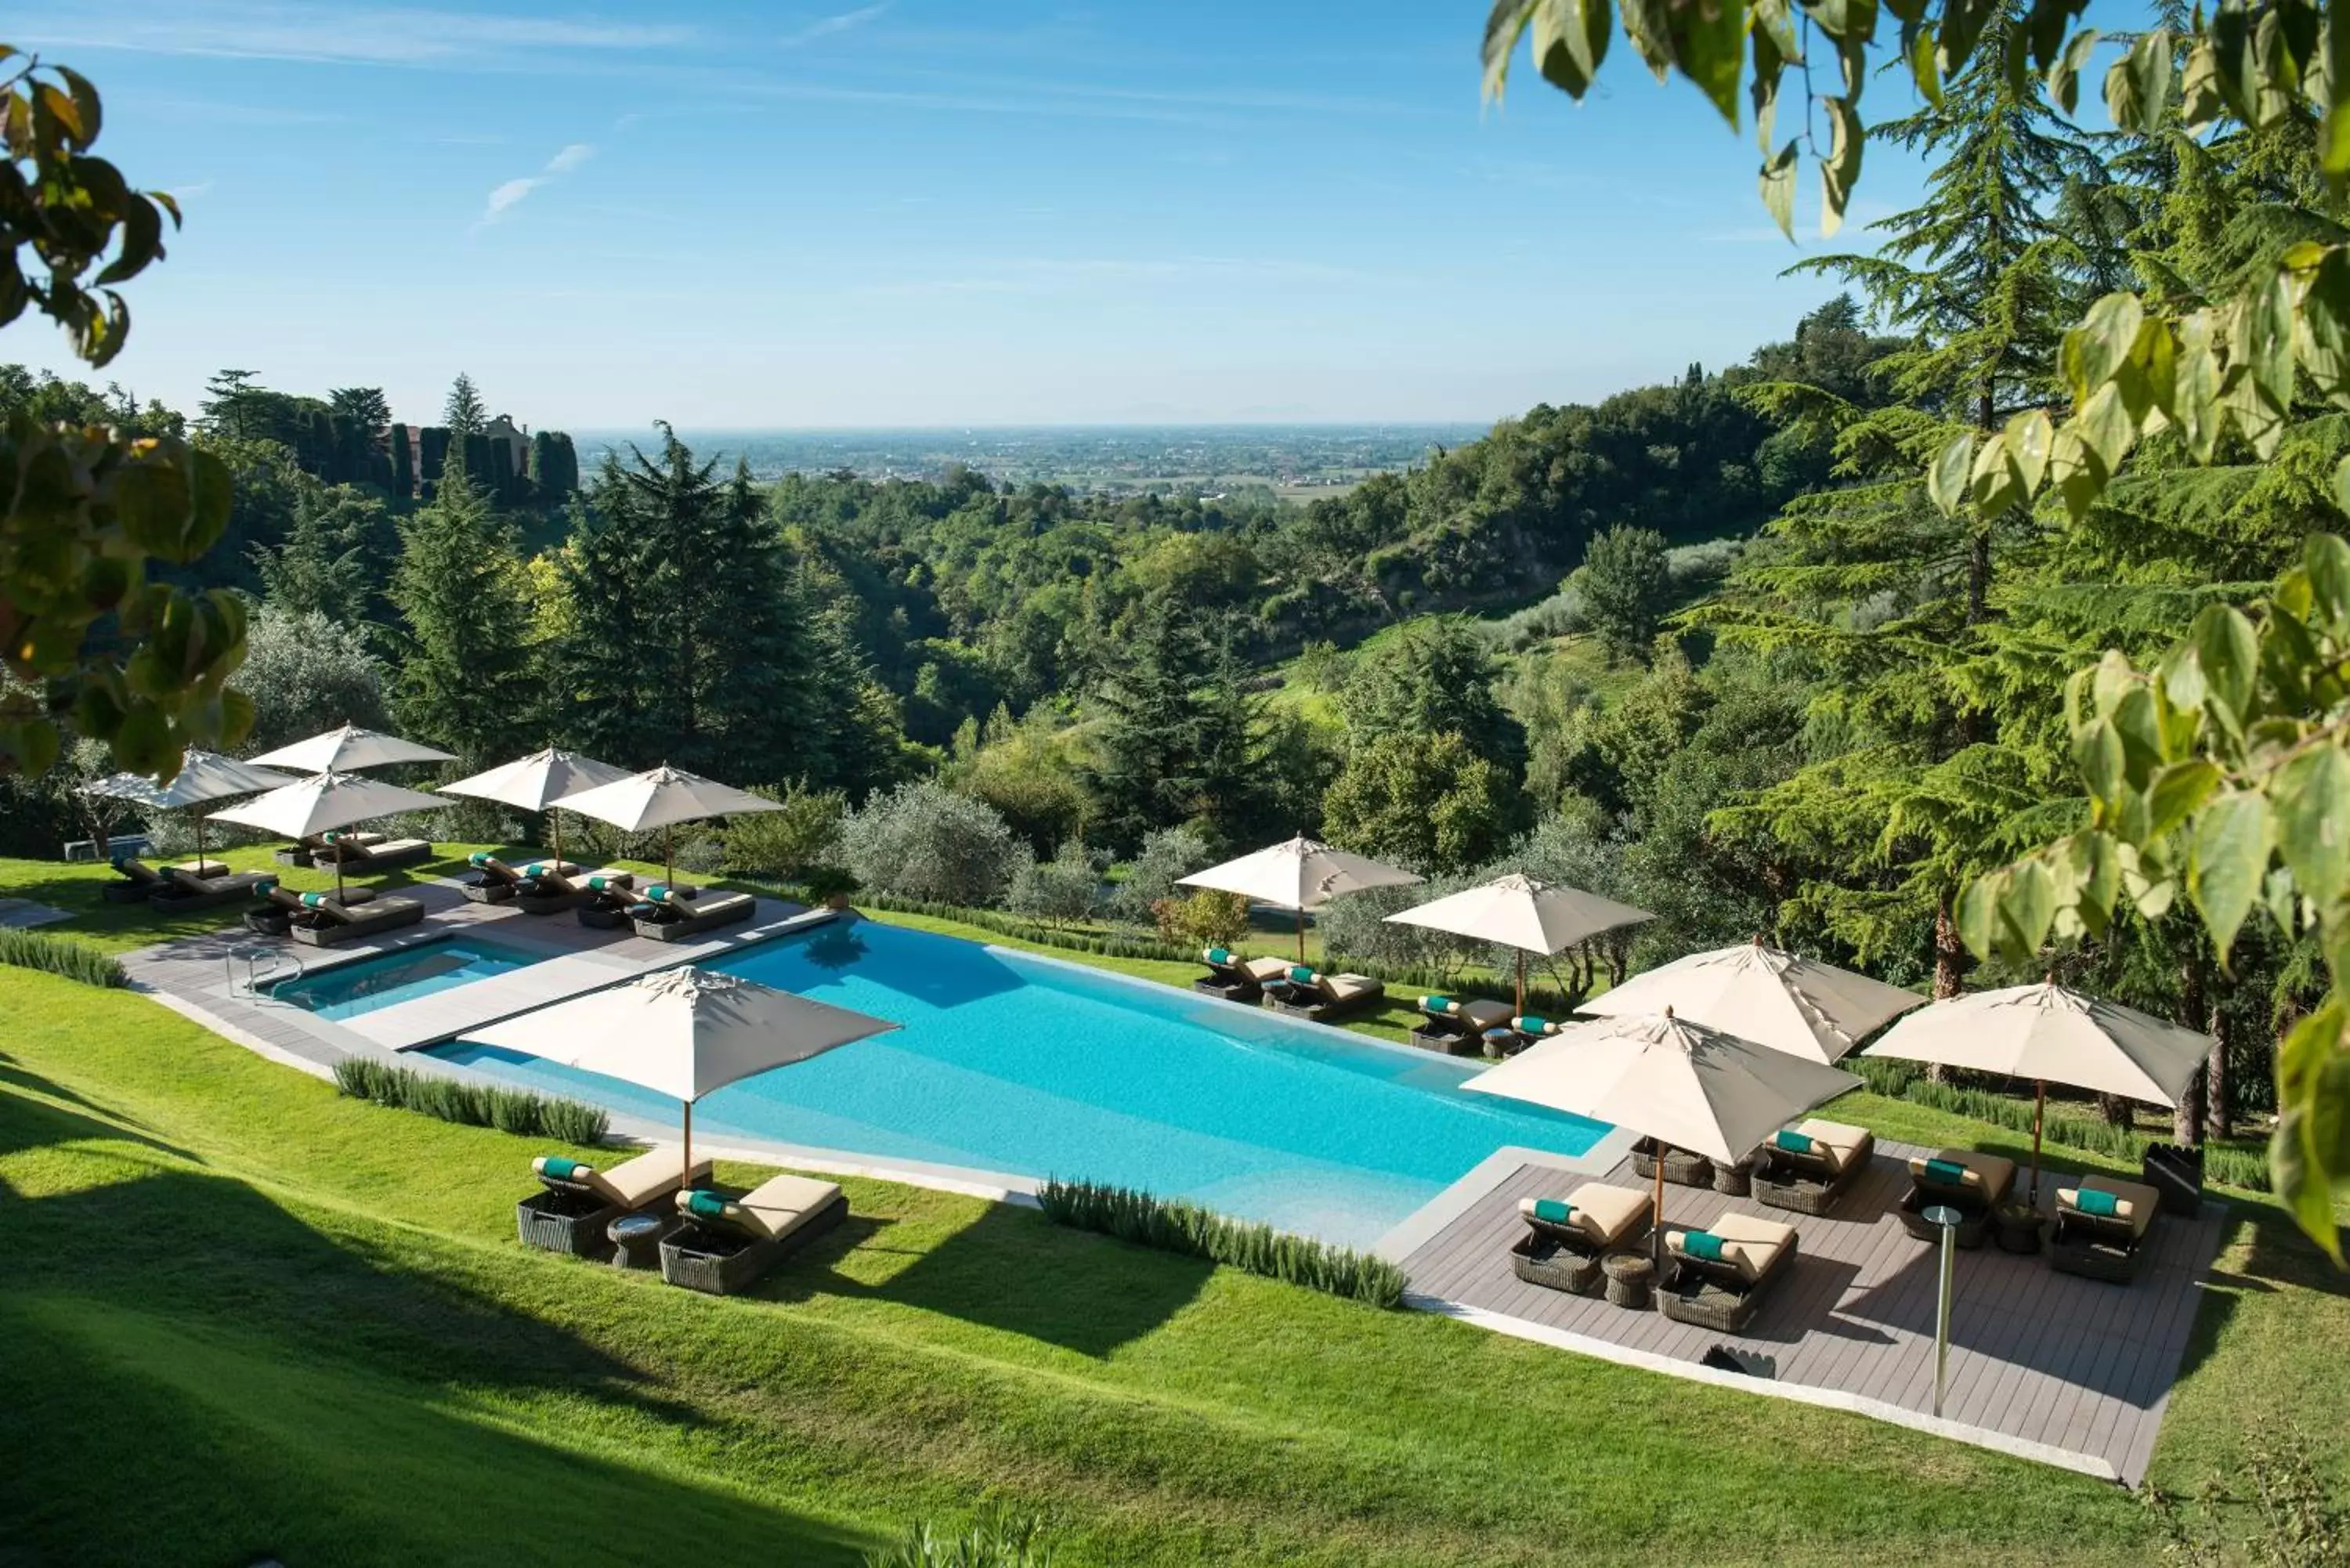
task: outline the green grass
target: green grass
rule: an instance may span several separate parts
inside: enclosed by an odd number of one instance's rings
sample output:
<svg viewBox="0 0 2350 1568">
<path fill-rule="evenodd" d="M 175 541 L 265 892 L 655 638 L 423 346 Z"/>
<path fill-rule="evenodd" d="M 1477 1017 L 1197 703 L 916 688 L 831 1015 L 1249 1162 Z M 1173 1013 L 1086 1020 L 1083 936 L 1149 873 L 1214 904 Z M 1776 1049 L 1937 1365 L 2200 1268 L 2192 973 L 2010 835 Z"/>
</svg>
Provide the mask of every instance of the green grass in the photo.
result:
<svg viewBox="0 0 2350 1568">
<path fill-rule="evenodd" d="M 1063 1563 L 1629 1562 L 2141 1563 L 2159 1551 L 2149 1515 L 2115 1488 L 1856 1417 L 1662 1378 L 1413 1314 L 1388 1312 L 1052 1225 L 1034 1212 L 869 1180 L 847 1180 L 854 1218 L 743 1299 L 715 1300 L 518 1247 L 511 1223 L 531 1155 L 559 1147 L 338 1097 L 332 1086 L 252 1056 L 139 996 L 0 969 L 0 1403 L 9 1432 L 38 1432 L 0 1468 L 0 1561 L 447 1563 L 850 1563 L 924 1516 L 961 1519 L 983 1500 L 1049 1516 Z M 2150 1479 L 2182 1493 L 2237 1483 L 2256 1416 L 2272 1411 L 2312 1438 L 2323 1475 L 2350 1487 L 2350 1293 L 2272 1207 L 2245 1202 L 2203 1309 Z M 1890 1137 L 2016 1150 L 2015 1135 L 1903 1102 L 1859 1095 L 1838 1107 Z M 1106 966 L 1188 982 L 1189 965 Z"/>
</svg>

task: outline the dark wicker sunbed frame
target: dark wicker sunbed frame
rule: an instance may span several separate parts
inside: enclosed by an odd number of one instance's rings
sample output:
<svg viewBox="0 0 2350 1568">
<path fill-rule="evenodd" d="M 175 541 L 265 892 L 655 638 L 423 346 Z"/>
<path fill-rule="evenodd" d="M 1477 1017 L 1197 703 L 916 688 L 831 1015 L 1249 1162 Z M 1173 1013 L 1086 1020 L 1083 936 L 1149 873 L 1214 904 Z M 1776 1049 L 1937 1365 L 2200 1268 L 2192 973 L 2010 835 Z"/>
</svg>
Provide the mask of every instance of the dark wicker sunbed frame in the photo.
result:
<svg viewBox="0 0 2350 1568">
<path fill-rule="evenodd" d="M 1378 1006 L 1384 1000 L 1384 989 L 1374 988 L 1343 1002 L 1330 1000 L 1317 988 L 1310 990 L 1287 981 L 1280 981 L 1264 988 L 1263 1004 L 1281 1013 L 1318 1022 L 1327 1022 Z M 1307 994 L 1315 999 L 1310 1002 L 1295 999 Z"/>
<path fill-rule="evenodd" d="M 101 900 L 111 903 L 133 903 L 147 902 L 170 885 L 169 877 L 137 857 L 125 857 L 111 866 L 121 879 L 101 886 L 100 892 Z M 227 868 L 224 863 L 207 860 L 200 863 L 211 876 L 227 875 Z"/>
<path fill-rule="evenodd" d="M 167 873 L 147 901 L 155 911 L 165 914 L 216 908 L 250 899 L 264 884 L 274 884 L 277 878 L 273 873 L 246 872 L 182 882 Z"/>
<path fill-rule="evenodd" d="M 2013 1189 L 2012 1172 L 2006 1187 L 1995 1193 L 1986 1189 L 1950 1186 L 1924 1175 L 1913 1175 L 1911 1186 L 1896 1212 L 1902 1228 L 1917 1240 L 1939 1244 L 1940 1228 L 1924 1219 L 1925 1209 L 1942 1204 L 1958 1210 L 1962 1218 L 1956 1230 L 1955 1245 L 1970 1250 L 1981 1247 L 1989 1236 L 1996 1207 Z"/>
<path fill-rule="evenodd" d="M 1800 1237 L 1792 1234 L 1773 1261 L 1753 1282 L 1746 1282 L 1732 1263 L 1711 1262 L 1668 1251 L 1674 1271 L 1672 1283 L 1662 1292 L 1664 1312 L 1672 1320 L 1729 1334 L 1742 1332 L 1766 1303 L 1773 1283 L 1790 1270 L 1797 1254 Z"/>
<path fill-rule="evenodd" d="M 2057 1271 L 2116 1283 L 2132 1283 L 2140 1273 L 2155 1219 L 2144 1236 L 2134 1232 L 2130 1220 L 2086 1214 L 2060 1205 L 2048 1250 L 2050 1265 Z"/>
<path fill-rule="evenodd" d="M 754 918 L 756 909 L 756 898 L 751 894 L 733 893 L 702 898 L 691 913 L 681 913 L 668 919 L 632 917 L 637 935 L 659 941 L 678 941 Z"/>
<path fill-rule="evenodd" d="M 1864 1151 L 1838 1172 L 1825 1157 L 1814 1152 L 1797 1153 L 1766 1141 L 1753 1176 L 1752 1196 L 1762 1205 L 1816 1217 L 1825 1217 L 1867 1169 L 1873 1161 L 1873 1151 Z"/>
<path fill-rule="evenodd" d="M 295 941 L 307 945 L 331 946 L 367 939 L 385 931 L 421 923 L 428 911 L 422 902 L 406 897 L 378 898 L 358 906 L 344 904 L 341 915 L 309 908 L 292 915 L 290 934 Z"/>
<path fill-rule="evenodd" d="M 1638 1222 L 1607 1246 L 1596 1246 L 1579 1228 L 1523 1215 L 1526 1232 L 1509 1249 L 1513 1272 L 1523 1282 L 1583 1296 L 1598 1296 L 1604 1288 L 1603 1260 L 1611 1253 L 1631 1251 L 1646 1244 L 1653 1225 Z"/>
<path fill-rule="evenodd" d="M 1711 1189 L 1713 1176 L 1711 1161 L 1703 1155 L 1679 1148 L 1668 1148 L 1664 1158 L 1664 1179 L 1679 1185 Z M 1644 1137 L 1634 1143 L 1631 1156 L 1635 1173 L 1641 1178 L 1653 1181 L 1657 1174 L 1656 1139 Z"/>
<path fill-rule="evenodd" d="M 747 1287 L 809 1241 L 839 1225 L 849 1212 L 846 1194 L 838 1194 L 782 1240 L 751 1237 L 688 1220 L 660 1241 L 660 1251 L 663 1278 L 671 1284 L 714 1294 L 730 1294 Z"/>
</svg>

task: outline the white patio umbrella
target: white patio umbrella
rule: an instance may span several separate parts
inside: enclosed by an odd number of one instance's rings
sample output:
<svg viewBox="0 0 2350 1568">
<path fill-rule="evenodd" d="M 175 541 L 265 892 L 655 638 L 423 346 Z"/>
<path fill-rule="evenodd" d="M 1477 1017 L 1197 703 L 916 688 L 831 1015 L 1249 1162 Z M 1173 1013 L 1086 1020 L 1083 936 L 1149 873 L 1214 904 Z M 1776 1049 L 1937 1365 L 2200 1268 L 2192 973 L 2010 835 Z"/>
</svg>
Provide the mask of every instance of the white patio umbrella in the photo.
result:
<svg viewBox="0 0 2350 1568">
<path fill-rule="evenodd" d="M 319 774 L 338 773 L 404 763 L 455 760 L 451 753 L 398 737 L 347 724 L 277 749 L 252 760 L 257 763 Z"/>
<path fill-rule="evenodd" d="M 778 803 L 666 764 L 562 797 L 553 804 L 611 823 L 628 832 L 642 832 L 654 827 L 673 829 L 674 825 L 714 816 L 783 809 Z M 664 836 L 665 873 L 673 881 L 673 834 Z"/>
<path fill-rule="evenodd" d="M 1863 1082 L 1849 1073 L 1711 1028 L 1667 1010 L 1659 1014 L 1578 1021 L 1518 1055 L 1466 1081 L 1467 1090 L 1522 1099 L 1629 1128 L 1657 1141 L 1655 1213 L 1661 1245 L 1664 1155 L 1669 1147 L 1688 1149 L 1728 1164 L 1742 1160 L 1775 1129 Z"/>
<path fill-rule="evenodd" d="M 1936 1002 L 1904 1019 L 1864 1054 L 2033 1079 L 2035 1085 L 2032 1193 L 2036 1201 L 2046 1085 L 2050 1082 L 2175 1107 L 2216 1042 L 2210 1036 L 2119 1004 L 2091 997 L 2059 985 L 2052 976 L 2043 983 L 1971 993 Z"/>
<path fill-rule="evenodd" d="M 1387 917 L 1388 921 L 1435 929 L 1516 948 L 1516 1012 L 1524 1012 L 1525 952 L 1552 955 L 1604 931 L 1655 919 L 1650 912 L 1567 886 L 1550 884 L 1519 874 L 1509 874 L 1487 883 Z"/>
<path fill-rule="evenodd" d="M 1418 875 L 1332 847 L 1300 835 L 1290 840 L 1178 879 L 1178 885 L 1241 894 L 1253 900 L 1297 911 L 1298 949 L 1301 964 L 1305 957 L 1305 913 L 1341 895 L 1378 887 L 1416 884 L 1425 879 Z"/>
<path fill-rule="evenodd" d="M 1838 1061 L 1871 1033 L 1906 1011 L 1924 1005 L 1925 997 L 1868 977 L 1764 946 L 1758 936 L 1752 943 L 1693 954 L 1637 975 L 1581 1005 L 1580 1012 L 1606 1016 L 1655 1014 L 1669 1008 L 1678 1016 L 1824 1064 Z"/>
<path fill-rule="evenodd" d="M 278 788 L 243 805 L 216 813 L 215 819 L 260 828 L 296 840 L 400 812 L 442 809 L 446 803 L 440 797 L 352 774 L 327 773 Z M 336 857 L 337 898 L 344 892 L 342 860 Z"/>
<path fill-rule="evenodd" d="M 211 751 L 189 747 L 179 772 L 169 784 L 160 784 L 152 776 L 120 772 L 84 786 L 86 793 L 126 800 L 152 809 L 178 810 L 243 794 L 253 794 L 298 782 L 296 775 L 244 763 Z M 204 860 L 204 815 L 192 811 L 197 862 Z"/>
<path fill-rule="evenodd" d="M 467 1039 L 634 1083 L 681 1101 L 686 1169 L 691 1170 L 691 1111 L 695 1101 L 725 1085 L 895 1029 L 899 1025 L 731 975 L 686 967 L 656 972 L 469 1033 Z"/>
<path fill-rule="evenodd" d="M 525 810 L 546 812 L 549 815 L 555 859 L 561 862 L 560 814 L 553 805 L 564 796 L 621 780 L 628 775 L 623 768 L 564 750 L 548 748 L 454 783 L 434 786 L 437 793 L 491 800 Z"/>
</svg>

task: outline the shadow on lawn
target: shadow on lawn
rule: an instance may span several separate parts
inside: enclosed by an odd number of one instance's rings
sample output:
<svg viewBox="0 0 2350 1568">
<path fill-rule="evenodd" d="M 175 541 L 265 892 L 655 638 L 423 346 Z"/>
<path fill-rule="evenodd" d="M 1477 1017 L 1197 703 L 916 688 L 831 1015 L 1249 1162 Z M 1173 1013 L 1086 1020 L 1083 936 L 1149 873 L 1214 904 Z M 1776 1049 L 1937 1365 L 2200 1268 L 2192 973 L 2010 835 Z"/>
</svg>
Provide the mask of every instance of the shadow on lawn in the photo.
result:
<svg viewBox="0 0 2350 1568">
<path fill-rule="evenodd" d="M 63 1103 L 63 1107 L 0 1096 L 0 1154 L 99 1136 L 130 1141 L 199 1165 L 204 1163 L 200 1156 L 150 1135 L 140 1118 L 102 1104 L 26 1068 L 6 1054 L 0 1052 L 0 1088 L 17 1088 Z M 94 1122 L 93 1117 L 109 1118 L 106 1123 Z"/>
<path fill-rule="evenodd" d="M 1061 1228 L 1031 1210 L 991 1203 L 974 1220 L 921 1253 L 908 1266 L 879 1284 L 864 1283 L 839 1273 L 835 1266 L 850 1250 L 887 1246 L 886 1222 L 854 1216 L 760 1284 L 754 1293 L 777 1301 L 798 1301 L 820 1293 L 894 1303 L 1031 1338 L 1097 1359 L 1159 1329 L 1195 1299 L 1214 1270 L 1211 1263 Z"/>
</svg>

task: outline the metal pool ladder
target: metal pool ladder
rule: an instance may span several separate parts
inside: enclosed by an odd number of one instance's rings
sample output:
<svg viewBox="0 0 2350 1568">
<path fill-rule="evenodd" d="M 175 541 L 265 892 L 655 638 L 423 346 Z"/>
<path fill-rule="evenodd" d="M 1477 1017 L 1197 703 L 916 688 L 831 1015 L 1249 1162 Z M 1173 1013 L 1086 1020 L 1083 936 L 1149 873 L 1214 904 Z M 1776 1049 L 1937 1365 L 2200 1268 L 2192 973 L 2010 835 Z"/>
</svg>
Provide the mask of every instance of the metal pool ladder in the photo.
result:
<svg viewBox="0 0 2350 1568">
<path fill-rule="evenodd" d="M 262 988 L 302 978 L 307 969 L 301 955 L 286 948 L 244 946 L 234 950 L 224 960 L 230 994 L 258 998 L 267 994 Z M 238 964 L 244 964 L 241 987 L 238 973 Z"/>
</svg>

